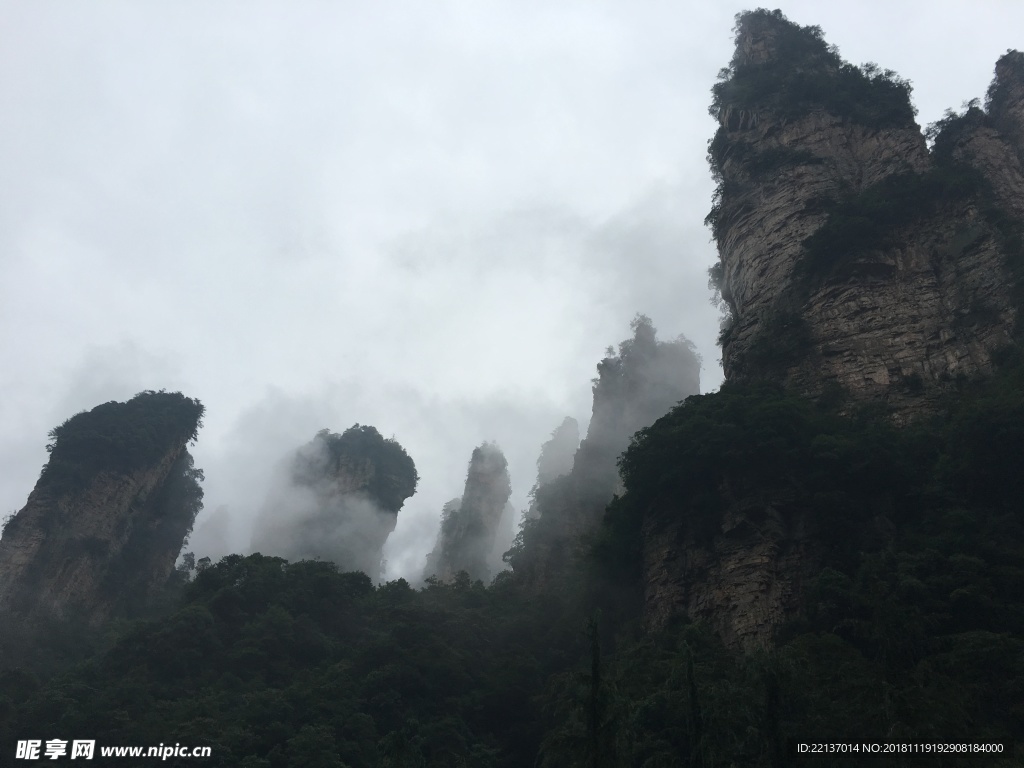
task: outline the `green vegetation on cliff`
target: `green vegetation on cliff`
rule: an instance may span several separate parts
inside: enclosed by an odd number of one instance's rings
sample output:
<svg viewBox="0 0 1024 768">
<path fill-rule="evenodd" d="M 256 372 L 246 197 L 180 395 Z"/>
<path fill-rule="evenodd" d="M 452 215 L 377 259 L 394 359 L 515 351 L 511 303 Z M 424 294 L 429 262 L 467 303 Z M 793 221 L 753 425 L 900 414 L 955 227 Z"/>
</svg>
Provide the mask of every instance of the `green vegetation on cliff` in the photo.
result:
<svg viewBox="0 0 1024 768">
<path fill-rule="evenodd" d="M 300 485 L 314 485 L 325 478 L 324 472 L 333 473 L 342 462 L 369 462 L 374 469 L 366 492 L 384 508 L 394 512 L 399 510 L 406 499 L 414 493 L 419 479 L 412 459 L 401 445 L 394 439 L 385 439 L 374 426 L 354 424 L 340 435 L 325 429 L 318 433 L 312 445 L 325 450 L 327 456 L 321 457 L 315 453 L 301 456 L 294 465 L 293 481 Z"/>
<path fill-rule="evenodd" d="M 941 218 L 957 208 L 971 207 L 978 214 L 971 225 L 961 227 L 947 245 L 958 257 L 989 236 L 994 237 L 1005 257 L 1006 266 L 1013 279 L 1017 306 L 1024 310 L 1024 224 L 1001 206 L 991 184 L 978 169 L 966 164 L 955 157 L 957 147 L 974 132 L 992 125 L 992 118 L 972 102 L 963 113 L 948 110 L 945 117 L 928 127 L 926 134 L 933 141 L 932 154 L 935 165 L 924 173 L 906 172 L 895 174 L 863 190 L 849 192 L 839 199 L 814 201 L 815 208 L 827 212 L 827 218 L 820 228 L 803 241 L 806 256 L 800 264 L 798 275 L 804 283 L 848 277 L 859 269 L 858 260 L 875 252 L 897 247 L 905 241 L 907 229 L 931 218 Z"/>
<path fill-rule="evenodd" d="M 196 518 L 203 507 L 204 492 L 200 484 L 204 479 L 203 470 L 195 467 L 192 455 L 186 449 L 177 459 L 166 479 L 150 502 L 145 517 L 137 521 L 119 557 L 110 564 L 105 579 L 104 590 L 118 603 L 117 614 L 131 617 L 148 616 L 167 609 L 166 601 L 175 601 L 177 581 L 184 576 L 181 572 L 171 572 L 168 584 L 153 584 L 153 569 L 171 565 L 178 557 L 192 532 Z"/>
<path fill-rule="evenodd" d="M 1024 367 L 1009 364 L 995 380 L 966 387 L 941 418 L 900 429 L 869 411 L 843 418 L 824 405 L 767 385 L 726 386 L 718 393 L 692 398 L 637 436 L 621 462 L 627 493 L 610 506 L 596 556 L 608 579 L 636 580 L 641 572 L 642 522 L 652 516 L 675 516 L 695 544 L 722 536 L 725 511 L 770 506 L 821 550 L 798 617 L 782 628 L 773 653 L 745 658 L 704 694 L 714 699 L 727 690 L 751 703 L 774 697 L 773 711 L 717 700 L 718 715 L 705 725 L 725 729 L 716 742 L 735 744 L 734 760 L 757 765 L 767 744 L 812 732 L 824 740 L 854 738 L 859 734 L 888 733 L 895 739 L 999 740 L 1024 744 L 1024 521 L 1018 456 L 1024 448 Z M 694 730 L 673 726 L 694 714 L 682 676 L 673 684 L 669 651 L 662 649 L 666 673 L 653 675 L 656 692 L 637 686 L 635 696 L 659 702 L 662 726 L 693 747 Z M 712 663 L 718 652 L 704 640 L 683 641 L 696 627 L 664 634 L 681 655 L 694 654 L 698 663 Z M 764 732 L 770 718 L 776 733 Z"/>
<path fill-rule="evenodd" d="M 489 580 L 491 573 L 490 561 L 495 542 L 495 536 L 511 495 L 511 488 L 506 459 L 500 448 L 495 444 L 486 442 L 473 450 L 468 469 L 463 495 L 446 503 L 442 511 L 441 526 L 434 549 L 428 556 L 424 576 L 449 581 L 458 571 L 464 571 L 474 580 Z"/>
<path fill-rule="evenodd" d="M 727 161 L 735 164 L 754 181 L 770 181 L 779 169 L 804 164 L 817 164 L 821 160 L 805 150 L 784 146 L 757 147 L 745 139 L 745 132 L 767 117 L 784 121 L 819 111 L 871 128 L 916 128 L 915 109 L 910 100 L 911 84 L 896 73 L 870 63 L 858 67 L 842 60 L 837 47 L 826 44 L 820 26 L 801 26 L 788 20 L 779 10 L 758 9 L 737 14 L 735 30 L 737 45 L 731 64 L 720 71 L 718 81 L 713 87 L 709 112 L 721 125 L 708 145 L 708 161 L 717 186 L 706 222 L 717 238 L 721 233 L 722 201 L 737 191 L 735 179 L 725 179 L 724 170 Z"/>
<path fill-rule="evenodd" d="M 197 575 L 168 619 L 137 624 L 83 667 L 44 683 L 19 671 L 0 678 L 3 744 L 26 733 L 88 733 L 104 743 L 193 742 L 213 746 L 215 766 L 591 766 L 667 766 L 781 766 L 792 739 L 1024 742 L 1024 524 L 1019 456 L 1024 452 L 1024 367 L 1009 362 L 994 381 L 965 387 L 942 418 L 899 430 L 879 414 L 837 415 L 829 403 L 814 403 L 770 385 L 727 386 L 717 393 L 691 398 L 636 436 L 621 462 L 627 492 L 612 503 L 585 569 L 566 568 L 542 591 L 525 585 L 513 574 L 502 574 L 489 589 L 461 574 L 451 583 L 414 590 L 401 580 L 375 588 L 363 574 L 341 574 L 330 564 L 233 555 Z M 748 653 L 727 649 L 706 624 L 679 619 L 657 632 L 640 632 L 642 523 L 650 516 L 675 516 L 700 541 L 721 536 L 723 512 L 751 500 L 770 505 L 820 543 L 820 556 L 804 587 L 803 607 L 779 632 L 774 650 Z M 562 493 L 565 477 L 545 486 L 545 493 Z M 934 765 L 969 765 L 952 757 Z"/>
<path fill-rule="evenodd" d="M 729 66 L 720 71 L 719 80 L 712 88 L 711 116 L 725 121 L 724 127 L 738 127 L 741 111 L 769 111 L 777 117 L 799 117 L 816 108 L 874 128 L 914 126 L 915 110 L 910 102 L 911 83 L 890 70 L 883 70 L 873 63 L 858 67 L 843 61 L 837 48 L 826 43 L 819 26 L 800 26 L 790 21 L 778 10 L 758 9 L 737 14 L 735 30 L 738 42 L 746 36 L 755 37 L 764 48 L 763 56 L 751 55 L 749 46 L 739 45 Z"/>
<path fill-rule="evenodd" d="M 364 573 L 339 573 L 333 564 L 307 561 L 289 564 L 279 558 L 230 556 L 200 573 L 185 592 L 180 609 L 162 622 L 142 624 L 128 631 L 111 651 L 64 678 L 43 687 L 21 675 L 0 680 L 0 741 L 5 748 L 20 733 L 86 734 L 102 743 L 192 743 L 212 746 L 214 766 L 517 766 L 532 765 L 543 727 L 535 700 L 549 674 L 565 665 L 564 654 L 574 648 L 573 623 L 564 619 L 570 609 L 557 597 L 529 597 L 511 588 L 507 580 L 488 589 L 463 577 L 450 586 L 435 585 L 419 592 L 400 580 L 375 588 Z"/>
<path fill-rule="evenodd" d="M 996 67 L 997 75 L 990 88 L 986 102 L 986 110 L 982 110 L 976 100 L 967 103 L 963 112 L 947 110 L 943 118 L 928 126 L 925 134 L 933 141 L 932 154 L 940 168 L 947 173 L 952 169 L 964 176 L 962 168 L 953 157 L 958 149 L 973 133 L 997 128 L 999 113 L 1006 108 L 1006 89 L 998 74 L 1005 67 L 1024 69 L 1024 53 L 1011 51 L 1002 57 Z M 962 194 L 975 193 L 975 202 L 984 219 L 997 233 L 1001 247 L 1006 256 L 1006 263 L 1014 282 L 1014 296 L 1019 312 L 1024 309 L 1024 222 L 1001 207 L 991 185 L 977 175 L 972 179 L 965 179 L 961 186 Z M 1017 333 L 1022 331 L 1018 321 Z"/>
<path fill-rule="evenodd" d="M 145 391 L 122 403 L 112 401 L 75 415 L 49 432 L 51 442 L 46 446 L 50 456 L 39 481 L 51 492 L 59 495 L 84 488 L 100 472 L 130 473 L 151 466 L 169 453 L 172 448 L 195 440 L 202 423 L 204 407 L 198 400 L 186 397 L 180 393 Z"/>
<path fill-rule="evenodd" d="M 0 658 L 7 664 L 23 664 L 49 671 L 90 653 L 99 641 L 98 623 L 165 614 L 180 597 L 181 574 L 174 573 L 175 562 L 203 505 L 202 473 L 184 444 L 196 438 L 204 408 L 197 400 L 162 391 L 140 393 L 126 403 L 109 402 L 72 417 L 50 432 L 50 459 L 37 486 L 37 497 L 5 524 L 0 561 L 4 600 L 0 620 Z"/>
<path fill-rule="evenodd" d="M 809 278 L 840 277 L 854 266 L 856 258 L 870 252 L 897 246 L 908 227 L 920 220 L 940 213 L 943 205 L 969 201 L 987 193 L 984 182 L 979 173 L 970 167 L 950 161 L 939 165 L 925 173 L 907 172 L 893 175 L 858 193 L 851 193 L 839 201 L 817 201 L 829 213 L 825 223 L 803 242 L 807 255 L 801 265 L 804 276 Z"/>
</svg>

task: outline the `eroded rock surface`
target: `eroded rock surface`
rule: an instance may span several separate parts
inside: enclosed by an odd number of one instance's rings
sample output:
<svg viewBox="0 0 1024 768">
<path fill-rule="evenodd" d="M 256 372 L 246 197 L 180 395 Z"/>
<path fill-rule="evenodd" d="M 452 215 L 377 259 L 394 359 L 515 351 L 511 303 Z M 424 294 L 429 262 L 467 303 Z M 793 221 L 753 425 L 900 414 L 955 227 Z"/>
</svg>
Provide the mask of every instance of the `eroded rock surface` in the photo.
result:
<svg viewBox="0 0 1024 768">
<path fill-rule="evenodd" d="M 1016 285 L 1024 267 L 1024 172 L 1024 55 L 1013 51 L 1000 59 L 985 110 L 977 106 L 943 120 L 930 150 L 909 106 L 909 84 L 878 68 L 858 69 L 842 62 L 815 28 L 799 28 L 776 12 L 758 11 L 739 17 L 735 58 L 714 91 L 720 126 L 708 153 L 720 187 L 710 217 L 721 263 L 713 272 L 733 319 L 721 338 L 727 380 L 770 379 L 811 397 L 834 397 L 850 406 L 875 402 L 900 424 L 934 411 L 942 395 L 963 379 L 991 374 L 1000 350 L 1015 344 L 1020 298 Z M 677 615 L 708 620 L 729 644 L 746 647 L 770 645 L 775 628 L 801 606 L 805 576 L 820 555 L 793 500 L 767 498 L 731 505 L 713 534 L 699 539 L 681 523 L 688 511 L 657 507 L 648 510 L 643 527 L 644 616 L 649 626 L 661 626 Z"/>
<path fill-rule="evenodd" d="M 177 394 L 146 392 L 125 403 L 108 403 L 73 417 L 52 432 L 51 457 L 24 508 L 8 523 L 0 543 L 0 612 L 30 620 L 36 618 L 76 618 L 96 624 L 113 615 L 138 613 L 151 593 L 166 582 L 201 506 L 200 472 L 195 469 L 185 445 L 195 437 L 204 409 L 198 402 Z"/>
<path fill-rule="evenodd" d="M 1013 249 L 1003 216 L 1019 219 L 1024 212 L 1024 181 L 1020 160 L 1021 93 L 1019 53 L 1001 59 L 988 115 L 977 109 L 945 129 L 931 154 L 910 109 L 900 110 L 894 88 L 861 84 L 864 94 L 842 103 L 812 98 L 796 104 L 763 88 L 755 97 L 738 86 L 721 92 L 750 99 L 750 103 L 723 103 L 712 154 L 721 183 L 715 230 L 721 261 L 721 291 L 733 315 L 733 327 L 723 335 L 723 361 L 727 378 L 762 377 L 777 378 L 812 396 L 836 386 L 855 401 L 884 401 L 898 421 L 927 410 L 958 377 L 991 373 L 993 353 L 1011 342 L 1017 309 L 1009 260 Z M 791 24 L 762 12 L 745 16 L 740 25 L 732 77 L 742 85 L 745 77 L 770 86 L 775 66 L 798 66 L 791 51 L 780 50 L 780 39 L 794 34 Z M 797 59 L 823 81 L 842 64 L 804 52 Z M 829 241 L 815 252 L 812 237 L 828 225 Z M 885 113 L 874 107 L 871 99 L 887 99 L 895 104 Z M 778 74 L 778 82 L 792 88 L 792 74 Z M 886 220 L 887 208 L 898 213 Z"/>
<path fill-rule="evenodd" d="M 441 582 L 450 583 L 460 571 L 465 571 L 471 579 L 488 582 L 494 574 L 489 563 L 500 523 L 513 511 L 508 502 L 511 495 L 511 485 L 504 453 L 493 443 L 485 443 L 473 450 L 463 496 L 447 503 L 442 512 L 441 527 L 435 547 L 428 557 L 424 575 L 437 577 Z"/>
</svg>

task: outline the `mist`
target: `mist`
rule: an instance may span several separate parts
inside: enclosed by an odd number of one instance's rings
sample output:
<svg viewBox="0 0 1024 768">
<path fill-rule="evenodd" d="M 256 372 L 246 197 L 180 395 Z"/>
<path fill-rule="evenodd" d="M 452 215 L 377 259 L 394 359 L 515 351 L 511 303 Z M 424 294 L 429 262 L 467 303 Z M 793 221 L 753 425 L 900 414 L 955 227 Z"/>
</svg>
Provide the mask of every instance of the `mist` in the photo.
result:
<svg viewBox="0 0 1024 768">
<path fill-rule="evenodd" d="M 205 473 L 205 503 L 187 548 L 200 557 L 247 551 L 275 493 L 280 463 L 319 431 L 367 423 L 403 445 L 421 476 L 384 548 L 385 578 L 418 579 L 437 533 L 442 506 L 464 488 L 467 456 L 486 440 L 500 444 L 508 463 L 515 516 L 529 507 L 540 448 L 568 415 L 586 435 L 592 406 L 591 382 L 608 346 L 625 337 L 635 312 L 649 314 L 662 339 L 686 333 L 703 359 L 702 390 L 719 385 L 718 313 L 709 300 L 706 270 L 717 258 L 703 222 L 714 186 L 703 158 L 716 122 L 705 112 L 717 70 L 731 56 L 733 7 L 681 7 L 663 3 L 519 3 L 398 5 L 389 10 L 305 3 L 60 4 L 0 2 L 0 94 L 7 108 L 0 135 L 0 515 L 22 508 L 46 460 L 46 433 L 76 412 L 147 389 L 177 391 L 202 400 L 208 411 L 193 456 Z M 784 9 L 794 22 L 821 24 L 850 60 L 878 62 L 913 80 L 922 125 L 984 91 L 996 60 L 1024 24 L 1024 7 L 886 3 L 887 25 L 879 25 L 858 9 L 796 1 Z"/>
<path fill-rule="evenodd" d="M 465 572 L 471 580 L 490 581 L 503 567 L 502 556 L 512 542 L 512 526 L 514 511 L 508 501 L 511 491 L 506 459 L 498 445 L 486 442 L 473 451 L 462 496 L 448 502 L 443 507 L 438 535 L 434 547 L 428 556 L 423 579 L 436 578 L 445 583 L 450 583 L 458 573 Z"/>
</svg>

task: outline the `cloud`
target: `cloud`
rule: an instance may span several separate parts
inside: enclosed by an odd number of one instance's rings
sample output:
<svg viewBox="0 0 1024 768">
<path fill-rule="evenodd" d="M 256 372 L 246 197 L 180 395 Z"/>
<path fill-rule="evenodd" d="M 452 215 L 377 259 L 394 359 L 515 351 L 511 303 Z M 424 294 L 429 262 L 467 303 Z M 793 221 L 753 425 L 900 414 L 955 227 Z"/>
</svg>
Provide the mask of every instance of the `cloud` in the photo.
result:
<svg viewBox="0 0 1024 768">
<path fill-rule="evenodd" d="M 0 95 L 6 114 L 0 131 L 0 510 L 21 508 L 45 459 L 46 432 L 77 411 L 148 388 L 178 390 L 203 401 L 208 410 L 194 455 L 205 472 L 206 505 L 193 536 L 194 547 L 245 549 L 276 464 L 324 427 L 339 431 L 359 421 L 396 437 L 414 458 L 422 478 L 385 547 L 389 575 L 417 575 L 436 534 L 441 506 L 464 484 L 466 456 L 485 440 L 498 441 L 508 457 L 515 510 L 525 509 L 540 447 L 566 415 L 586 429 L 596 364 L 638 311 L 651 316 L 663 339 L 685 332 L 704 357 L 703 389 L 718 385 L 717 312 L 709 305 L 705 271 L 716 256 L 702 223 L 713 189 L 703 155 L 715 125 L 705 111 L 716 72 L 731 57 L 732 8 L 665 3 L 543 2 L 351 4 L 252 2 L 105 3 L 74 6 L 0 1 Z M 986 90 L 997 56 L 1020 41 L 1024 7 L 888 2 L 885 25 L 859 7 L 797 1 L 786 13 L 802 24 L 819 23 L 852 61 L 874 60 L 912 79 L 924 122 Z"/>
</svg>

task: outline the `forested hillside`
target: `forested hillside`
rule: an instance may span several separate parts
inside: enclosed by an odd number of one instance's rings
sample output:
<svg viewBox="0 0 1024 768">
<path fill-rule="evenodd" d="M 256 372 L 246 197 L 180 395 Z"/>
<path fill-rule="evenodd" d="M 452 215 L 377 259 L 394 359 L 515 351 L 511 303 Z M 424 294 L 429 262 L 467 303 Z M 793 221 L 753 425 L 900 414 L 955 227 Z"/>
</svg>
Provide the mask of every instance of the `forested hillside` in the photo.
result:
<svg viewBox="0 0 1024 768">
<path fill-rule="evenodd" d="M 182 591 L 180 607 L 166 619 L 120 627 L 111 647 L 80 667 L 44 680 L 29 671 L 9 670 L 2 675 L 4 740 L 86 732 L 103 743 L 157 743 L 170 738 L 213 746 L 212 766 L 479 766 L 566 765 L 783 765 L 789 740 L 878 740 L 1024 743 L 1024 551 L 1019 458 L 1024 445 L 1024 366 L 1009 362 L 994 381 L 965 388 L 946 416 L 901 430 L 868 411 L 838 416 L 834 404 L 809 401 L 771 386 L 726 386 L 718 393 L 692 398 L 638 435 L 621 461 L 627 492 L 611 505 L 592 555 L 554 589 L 537 593 L 506 571 L 490 587 L 465 578 L 416 590 L 403 580 L 374 587 L 364 574 L 339 572 L 329 564 L 234 555 L 202 571 Z M 737 496 L 786 497 L 824 547 L 800 614 L 781 629 L 774 647 L 747 652 L 726 648 L 707 622 L 679 620 L 646 633 L 641 626 L 638 527 L 645 508 L 657 501 L 679 511 L 698 537 L 712 535 L 722 516 L 720 487 Z M 934 765 L 974 764 L 949 757 Z"/>
</svg>

